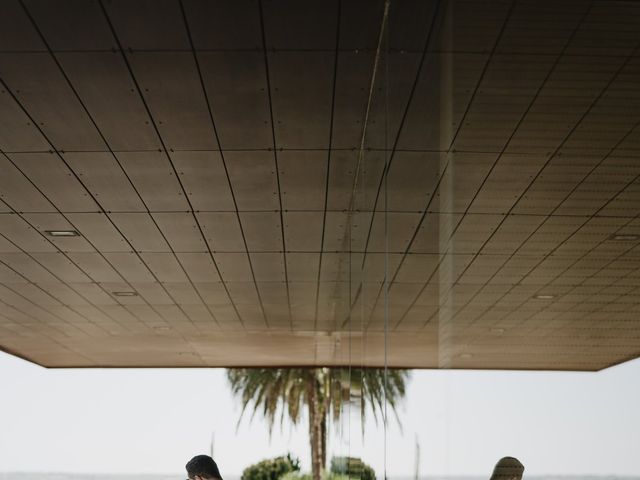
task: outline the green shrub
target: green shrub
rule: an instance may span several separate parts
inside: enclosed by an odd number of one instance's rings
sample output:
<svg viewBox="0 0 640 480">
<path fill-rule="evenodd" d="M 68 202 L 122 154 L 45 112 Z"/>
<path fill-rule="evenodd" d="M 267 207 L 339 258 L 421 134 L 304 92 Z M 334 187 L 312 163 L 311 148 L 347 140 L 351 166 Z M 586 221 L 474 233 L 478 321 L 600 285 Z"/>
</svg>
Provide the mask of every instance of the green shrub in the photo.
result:
<svg viewBox="0 0 640 480">
<path fill-rule="evenodd" d="M 312 475 L 308 473 L 302 473 L 298 471 L 293 471 L 288 473 L 287 473 L 280 478 L 280 480 L 312 480 Z"/>
<path fill-rule="evenodd" d="M 279 480 L 287 474 L 294 472 L 299 472 L 300 468 L 298 459 L 288 454 L 286 456 L 282 456 L 271 459 L 264 460 L 248 467 L 242 472 L 241 480 Z"/>
<path fill-rule="evenodd" d="M 376 479 L 374 469 L 364 463 L 361 459 L 352 457 L 332 457 L 331 462 L 330 471 L 333 477 L 347 477 L 347 479 L 374 480 Z"/>
</svg>

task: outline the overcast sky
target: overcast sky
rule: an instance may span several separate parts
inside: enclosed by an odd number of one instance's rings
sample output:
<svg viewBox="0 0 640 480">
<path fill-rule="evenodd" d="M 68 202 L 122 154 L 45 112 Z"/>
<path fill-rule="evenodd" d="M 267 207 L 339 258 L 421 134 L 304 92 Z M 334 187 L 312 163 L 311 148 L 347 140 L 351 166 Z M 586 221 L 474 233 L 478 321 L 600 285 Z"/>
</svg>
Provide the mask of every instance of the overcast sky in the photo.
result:
<svg viewBox="0 0 640 480">
<path fill-rule="evenodd" d="M 47 370 L 0 352 L 0 471 L 46 471 L 112 473 L 182 473 L 184 463 L 194 454 L 208 452 L 211 434 L 215 431 L 215 456 L 224 475 L 239 474 L 245 466 L 260 459 L 290 452 L 300 457 L 306 470 L 309 466 L 306 426 L 275 431 L 271 439 L 261 418 L 235 428 L 239 412 L 227 386 L 224 370 L 197 369 L 163 370 Z M 387 432 L 387 472 L 391 475 L 414 474 L 416 437 L 421 447 L 420 474 L 488 475 L 499 457 L 514 454 L 525 464 L 527 474 L 599 474 L 640 475 L 640 361 L 636 360 L 598 373 L 490 372 L 414 371 L 407 398 L 400 412 L 403 432 L 391 424 Z M 344 420 L 341 435 L 334 427 L 330 447 L 335 452 L 361 456 L 381 474 L 384 464 L 384 430 L 369 419 L 363 441 L 357 419 L 350 424 Z"/>
</svg>

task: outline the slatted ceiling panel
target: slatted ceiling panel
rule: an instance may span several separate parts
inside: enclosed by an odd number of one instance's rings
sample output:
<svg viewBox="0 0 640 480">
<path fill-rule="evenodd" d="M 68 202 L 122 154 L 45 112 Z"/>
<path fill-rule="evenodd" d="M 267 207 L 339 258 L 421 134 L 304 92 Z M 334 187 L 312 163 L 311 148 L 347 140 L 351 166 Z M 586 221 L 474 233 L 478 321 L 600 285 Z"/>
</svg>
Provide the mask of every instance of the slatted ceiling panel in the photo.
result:
<svg viewBox="0 0 640 480">
<path fill-rule="evenodd" d="M 158 305 L 154 307 L 163 318 L 174 327 L 177 332 L 182 332 L 197 333 L 197 330 L 193 324 L 179 306 L 175 305 Z"/>
<path fill-rule="evenodd" d="M 469 209 L 469 213 L 507 213 L 529 186 L 536 176 L 542 169 L 547 159 L 543 156 L 533 155 L 504 154 L 499 157 L 473 201 Z"/>
<path fill-rule="evenodd" d="M 65 256 L 80 269 L 94 282 L 115 282 L 122 281 L 122 279 L 115 269 L 107 262 L 103 256 L 98 253 L 69 253 Z"/>
<path fill-rule="evenodd" d="M 6 156 L 0 154 L 0 169 L 3 173 L 0 177 L 0 198 L 18 212 L 47 212 L 54 211 L 54 208 L 44 195 L 17 169 Z"/>
<path fill-rule="evenodd" d="M 187 192 L 188 198 L 195 211 L 231 211 L 235 209 L 227 175 L 219 152 L 211 151 L 202 151 L 186 152 L 170 152 L 171 158 L 180 176 L 180 180 Z"/>
<path fill-rule="evenodd" d="M 508 255 L 477 255 L 458 280 L 461 283 L 473 283 L 486 284 L 498 271 L 505 263 L 508 259 Z"/>
<path fill-rule="evenodd" d="M 241 330 L 243 327 L 243 320 L 240 319 L 236 310 L 232 305 L 222 304 L 214 304 L 209 307 L 221 329 L 226 330 Z M 264 321 L 262 321 L 263 325 Z"/>
<path fill-rule="evenodd" d="M 452 283 L 456 282 L 459 277 L 473 260 L 474 256 L 470 254 L 446 254 L 440 263 L 431 281 L 432 283 L 445 286 Z"/>
<path fill-rule="evenodd" d="M 193 305 L 204 306 L 203 301 L 198 292 L 191 283 L 185 282 L 168 282 L 163 284 L 164 287 L 171 296 L 176 304 L 183 306 L 188 305 Z"/>
<path fill-rule="evenodd" d="M 135 189 L 113 155 L 106 152 L 68 152 L 61 155 L 84 184 L 104 210 L 109 211 L 144 212 L 145 207 Z"/>
<path fill-rule="evenodd" d="M 44 0 L 27 0 L 25 4 L 29 12 L 33 17 L 38 27 L 46 38 L 49 45 L 54 51 L 77 50 L 110 50 L 117 47 L 102 14 L 99 3 L 74 0 L 58 5 L 54 5 Z"/>
<path fill-rule="evenodd" d="M 323 252 L 332 252 L 348 250 L 348 244 L 345 244 L 348 223 L 349 219 L 347 214 L 343 212 L 339 212 L 327 211 L 326 215 L 323 240 Z"/>
<path fill-rule="evenodd" d="M 277 153 L 282 197 L 282 205 L 284 210 L 323 210 L 326 190 L 327 159 L 328 153 L 324 151 L 283 151 Z"/>
<path fill-rule="evenodd" d="M 159 152 L 117 152 L 116 154 L 127 174 L 132 181 L 150 211 L 187 211 L 189 207 L 168 159 L 164 153 Z"/>
<path fill-rule="evenodd" d="M 346 262 L 345 254 L 341 253 L 334 253 L 327 252 L 323 253 L 320 268 L 320 282 L 332 282 L 337 280 L 340 276 L 344 276 L 348 266 Z"/>
<path fill-rule="evenodd" d="M 411 254 L 406 256 L 397 272 L 394 280 L 398 282 L 405 283 L 410 282 L 423 284 L 427 282 L 437 267 L 440 260 L 439 255 L 433 254 Z"/>
<path fill-rule="evenodd" d="M 41 283 L 37 284 L 37 287 L 64 305 L 72 308 L 72 307 L 80 305 L 88 305 L 89 302 L 77 292 L 76 292 L 66 284 L 61 282 L 56 283 Z M 68 314 L 64 319 L 77 321 L 79 316 L 79 315 Z"/>
<path fill-rule="evenodd" d="M 45 151 L 49 149 L 50 145 L 34 125 L 29 118 L 2 85 L 0 88 L 0 120 L 2 127 L 0 130 L 0 149 L 5 152 L 24 151 Z"/>
<path fill-rule="evenodd" d="M 271 251 L 282 251 L 283 247 L 281 221 L 279 212 L 240 212 L 240 219 L 248 251 L 252 252 Z"/>
<path fill-rule="evenodd" d="M 321 247 L 322 240 L 323 214 L 320 212 L 283 212 L 284 227 L 285 250 L 288 252 L 292 251 L 319 252 Z"/>
<path fill-rule="evenodd" d="M 103 252 L 127 252 L 133 249 L 122 236 L 106 215 L 101 213 L 71 213 L 64 216 L 73 224 L 72 228 L 74 228 L 97 250 Z M 75 237 L 66 240 L 70 243 L 76 245 L 83 242 L 71 242 L 71 240 L 82 240 Z M 58 226 L 53 229 L 66 229 L 66 226 Z M 57 246 L 59 240 L 63 240 L 63 238 L 57 238 L 54 242 Z M 69 250 L 77 253 L 77 249 L 73 248 Z M 86 248 L 81 251 L 86 251 Z"/>
<path fill-rule="evenodd" d="M 274 157 L 272 152 L 260 151 L 228 151 L 224 154 L 228 171 L 238 208 L 241 211 L 252 210 L 256 211 L 275 210 L 279 209 L 279 205 Z"/>
<path fill-rule="evenodd" d="M 344 3 L 338 19 L 335 4 L 315 3 L 321 11 L 288 9 L 283 16 L 274 16 L 275 3 L 264 3 L 265 38 L 270 51 L 265 62 L 258 2 L 222 4 L 185 0 L 186 25 L 176 2 L 162 3 L 153 19 L 140 19 L 140 5 L 104 4 L 128 56 L 142 91 L 138 92 L 121 52 L 109 50 L 116 44 L 99 4 L 65 4 L 60 9 L 35 1 L 25 2 L 89 114 L 124 168 L 121 174 L 106 145 L 95 153 L 75 152 L 62 154 L 100 204 L 87 214 L 71 209 L 33 221 L 34 227 L 76 228 L 84 237 L 57 240 L 37 235 L 51 248 L 37 261 L 68 282 L 71 290 L 49 289 L 57 301 L 81 303 L 76 294 L 110 311 L 79 305 L 66 313 L 76 326 L 64 322 L 64 305 L 50 312 L 13 293 L 11 300 L 33 316 L 41 333 L 74 350 L 104 335 L 161 336 L 163 357 L 177 365 L 194 365 L 194 358 L 170 354 L 186 348 L 175 343 L 220 328 L 227 334 L 247 328 L 268 332 L 340 328 L 348 310 L 358 311 L 379 331 L 384 312 L 380 301 L 385 254 L 364 252 L 387 153 L 366 151 L 355 183 L 356 150 L 327 150 L 332 107 L 333 148 L 356 148 L 360 137 L 382 4 Z M 612 344 L 609 358 L 586 347 L 585 329 L 609 325 L 634 310 L 633 288 L 638 289 L 634 243 L 608 240 L 615 231 L 634 234 L 637 138 L 635 131 L 635 59 L 624 59 L 638 43 L 632 8 L 625 3 L 595 4 L 545 84 L 544 79 L 587 8 L 583 2 L 516 3 L 503 29 L 510 2 L 497 0 L 484 5 L 461 1 L 442 4 L 403 1 L 390 4 L 391 55 L 383 71 L 389 71 L 389 142 L 393 140 L 417 78 L 387 183 L 391 193 L 380 192 L 377 209 L 387 200 L 393 215 L 419 215 L 410 244 L 402 244 L 390 258 L 389 270 L 396 280 L 391 297 L 391 362 L 437 366 L 438 330 L 448 322 L 454 334 L 440 366 L 562 365 L 566 368 L 599 368 L 616 358 Z M 162 248 L 178 252 L 171 266 L 160 257 L 143 264 L 100 208 L 135 218 L 136 211 L 155 221 L 170 245 Z M 0 116 L 0 149 L 23 152 L 48 151 L 50 147 L 7 93 L 0 96 L 7 105 Z M 0 190 L 7 212 L 57 212 L 8 160 Z M 169 151 L 176 173 L 161 149 L 153 124 L 160 128 L 165 141 L 205 132 L 212 151 Z M 367 134 L 371 145 L 384 142 L 384 78 L 378 77 Z M 219 266 L 226 283 L 243 282 L 255 291 L 250 303 L 232 305 L 215 267 Z M 148 282 L 155 287 L 165 320 L 142 297 L 111 297 L 109 291 L 141 289 Z M 243 220 L 275 218 L 272 239 L 264 243 L 265 224 L 246 229 L 250 251 L 247 255 L 232 192 Z M 338 362 L 344 352 L 331 337 L 322 337 L 311 362 Z M 165 123 L 165 111 L 201 112 L 176 128 Z M 381 337 L 371 332 L 364 361 L 376 364 Z M 206 103 L 186 34 L 191 32 L 210 105 Z M 439 16 L 419 77 L 418 67 L 435 8 Z M 562 346 L 570 334 L 573 344 L 558 355 L 542 354 L 543 343 Z M 107 364 L 109 349 L 103 346 L 81 362 Z M 251 347 L 251 362 L 275 362 L 273 355 L 258 355 L 249 340 L 233 348 Z M 286 150 L 322 136 L 326 139 L 312 151 Z M 58 69 L 48 91 L 70 89 Z M 272 145 L 268 94 L 272 96 L 277 145 Z M 29 25 L 10 36 L 20 45 L 34 29 Z M 461 361 L 462 344 L 477 345 L 473 359 Z M 3 250 L 20 251 L 3 227 Z M 470 152 L 449 151 L 454 133 Z M 72 359 L 46 350 L 50 366 Z M 155 285 L 156 277 L 168 278 L 182 270 L 180 281 Z M 209 116 L 209 106 L 222 147 L 228 178 Z M 418 158 L 433 157 L 433 179 Z M 528 344 L 526 361 L 512 358 L 523 343 Z M 305 44 L 322 52 L 282 51 Z M 556 295 L 550 302 L 531 298 L 541 291 Z M 211 365 L 221 361 L 219 352 L 203 356 Z M 256 300 L 254 280 L 261 284 L 262 308 Z M 350 292 L 361 292 L 355 305 L 347 305 Z M 594 213 L 621 221 L 588 220 Z M 29 77 L 17 62 L 11 65 L 16 74 Z M 74 112 L 72 104 L 60 108 L 50 114 Z M 300 70 L 301 59 L 318 69 Z M 380 242 L 376 225 L 369 243 Z M 498 336 L 490 330 L 497 324 L 506 331 Z M 121 156 L 149 158 L 139 164 Z M 327 197 L 326 225 L 322 225 L 325 193 Z M 265 66 L 269 69 L 271 92 L 267 91 Z M 154 118 L 149 118 L 142 100 L 147 100 Z M 204 240 L 189 210 L 194 208 Z M 189 94 L 178 80 L 186 74 Z M 634 329 L 631 316 L 620 327 Z M 399 240 L 402 232 L 392 228 L 392 239 Z M 430 191 L 442 174 L 439 192 Z M 73 253 L 55 253 L 54 244 Z M 150 326 L 170 328 L 159 335 Z M 312 28 L 305 28 L 305 18 L 314 18 Z M 489 54 L 500 34 L 496 55 Z M 177 70 L 180 58 L 190 67 Z M 485 63 L 489 66 L 476 92 Z M 128 196 L 117 191 L 128 183 Z M 290 284 L 284 284 L 284 261 Z M 341 42 L 335 59 L 335 38 Z M 300 71 L 311 78 L 301 83 Z M 139 190 L 142 201 L 130 193 Z"/>
<path fill-rule="evenodd" d="M 332 150 L 329 168 L 329 174 L 327 198 L 327 210 L 341 211 L 348 209 L 354 190 L 354 180 L 357 170 L 357 161 L 358 153 L 354 150 Z M 378 188 L 380 176 L 384 167 L 384 160 L 378 152 L 365 152 L 364 160 L 361 164 L 362 172 L 357 184 L 356 198 L 358 207 L 365 210 L 372 210 L 375 198 L 375 192 Z M 374 163 L 377 168 L 373 169 Z"/>
<path fill-rule="evenodd" d="M 286 281 L 285 270 L 285 256 L 280 253 L 249 253 L 256 281 L 268 282 L 270 281 L 283 283 Z"/>
<path fill-rule="evenodd" d="M 35 30 L 32 26 L 24 10 L 18 1 L 14 0 L 3 2 L 0 18 L 0 39 L 1 51 L 43 51 L 45 48 Z"/>
<path fill-rule="evenodd" d="M 145 1 L 132 3 L 124 1 L 109 2 L 105 5 L 108 15 L 114 26 L 119 39 L 124 49 L 141 50 L 183 50 L 189 48 L 189 42 L 182 16 L 179 3 L 172 0 L 164 0 L 162 1 Z M 153 11 L 153 15 L 149 18 L 149 11 Z"/>
<path fill-rule="evenodd" d="M 523 244 L 545 221 L 547 217 L 539 216 L 508 215 L 493 234 L 487 243 L 482 247 L 482 254 L 499 254 L 503 253 L 512 254 L 519 250 Z"/>
<path fill-rule="evenodd" d="M 324 243 L 323 246 L 324 251 L 344 251 L 348 250 L 357 251 L 364 251 L 368 229 L 371 222 L 372 212 L 363 212 L 352 214 L 350 218 L 346 213 L 341 212 L 327 211 L 325 225 Z M 349 222 L 352 224 L 351 237 L 347 237 Z"/>
<path fill-rule="evenodd" d="M 402 260 L 402 254 L 396 254 L 374 253 L 368 252 L 364 259 L 364 263 L 360 261 L 356 264 L 356 270 L 352 272 L 352 276 L 359 276 L 358 281 L 367 282 L 383 282 L 385 274 L 385 265 L 387 266 L 388 278 L 393 278 Z"/>
<path fill-rule="evenodd" d="M 159 148 L 160 144 L 134 83 L 120 54 L 114 51 L 102 52 L 65 52 L 55 53 L 57 58 L 83 103 L 89 110 L 93 119 L 112 150 L 119 151 L 149 150 Z"/>
<path fill-rule="evenodd" d="M 99 207 L 89 196 L 86 190 L 57 154 L 49 152 L 45 153 L 15 153 L 9 154 L 12 161 L 59 210 L 67 212 L 94 212 L 99 211 Z"/>
<path fill-rule="evenodd" d="M 104 145 L 98 133 L 49 54 L 44 53 L 14 54 L 0 54 L 0 74 L 3 80 L 54 146 L 60 150 L 96 150 L 103 149 Z"/>
<path fill-rule="evenodd" d="M 286 305 L 276 304 L 277 305 L 265 303 L 263 307 L 269 328 L 271 330 L 277 331 L 282 330 L 291 330 L 291 320 L 288 307 Z"/>
<path fill-rule="evenodd" d="M 277 148 L 290 149 L 319 149 L 326 148 L 329 138 L 329 123 L 331 111 L 332 85 L 334 69 L 333 54 L 321 52 L 304 52 L 278 51 L 268 53 L 269 70 L 271 82 L 271 95 Z"/>
<path fill-rule="evenodd" d="M 4 285 L 0 285 L 0 298 L 3 302 L 16 310 L 19 316 L 23 315 L 35 322 L 45 322 L 49 324 L 61 322 L 59 319 L 46 312 L 46 311 L 15 291 L 15 288 L 18 284 L 6 286 Z"/>
<path fill-rule="evenodd" d="M 186 0 L 184 5 L 195 48 L 199 50 L 259 50 L 262 46 L 259 7 L 256 0 L 240 0 L 228 5 L 224 3 L 214 3 L 207 0 Z"/>
<path fill-rule="evenodd" d="M 127 311 L 131 312 L 139 321 L 150 327 L 163 326 L 163 327 L 167 324 L 152 307 L 146 304 L 142 304 L 138 305 L 128 305 L 125 307 Z"/>
<path fill-rule="evenodd" d="M 227 282 L 227 287 L 231 301 L 237 306 L 242 305 L 260 305 L 260 300 L 255 282 Z"/>
<path fill-rule="evenodd" d="M 153 116 L 157 127 L 167 148 L 175 150 L 211 150 L 217 148 L 214 131 L 212 126 L 192 53 L 188 52 L 134 52 L 127 55 L 145 100 Z"/>
<path fill-rule="evenodd" d="M 414 305 L 409 308 L 400 321 L 393 329 L 397 331 L 409 331 L 414 332 L 423 328 L 424 328 L 426 322 L 433 316 L 436 311 L 436 308 Z"/>
<path fill-rule="evenodd" d="M 335 84 L 334 115 L 332 137 L 332 147 L 339 149 L 354 149 L 359 147 L 363 128 L 363 122 L 369 91 L 368 86 L 371 80 L 371 69 L 374 62 L 374 52 L 339 51 L 338 55 Z"/>
<path fill-rule="evenodd" d="M 108 216 L 115 226 L 115 227 L 128 241 L 136 252 L 169 252 L 170 248 L 151 216 L 145 213 L 113 213 Z"/>
<path fill-rule="evenodd" d="M 218 51 L 214 52 L 198 52 L 198 59 L 204 84 L 216 124 L 216 129 L 222 148 L 232 150 L 273 148 L 273 144 L 264 54 L 257 51 Z M 252 135 L 246 135 L 246 131 L 251 131 Z"/>
<path fill-rule="evenodd" d="M 615 2 L 611 4 L 604 2 L 597 2 L 589 11 L 588 15 L 568 47 L 567 53 L 573 55 L 629 55 L 637 45 L 638 39 L 637 30 L 633 27 L 640 17 L 640 12 L 634 3 L 622 2 Z"/>
<path fill-rule="evenodd" d="M 174 252 L 207 252 L 207 246 L 199 228 L 197 221 L 192 213 L 155 213 L 153 218 Z"/>
<path fill-rule="evenodd" d="M 61 281 L 67 283 L 74 283 L 89 282 L 92 280 L 66 256 L 61 253 L 33 253 L 29 255 L 33 259 Z"/>
<path fill-rule="evenodd" d="M 533 106 L 525 116 L 522 122 L 510 140 L 504 151 L 511 153 L 538 153 L 542 155 L 547 155 L 557 147 L 561 145 L 578 118 L 558 118 L 550 119 L 551 115 L 532 112 Z"/>
<path fill-rule="evenodd" d="M 110 317 L 122 319 L 122 324 L 126 326 L 128 331 L 135 333 L 150 334 L 152 330 L 124 307 L 119 305 L 103 307 L 103 309 Z M 83 326 L 83 331 L 87 330 L 85 326 Z"/>
<path fill-rule="evenodd" d="M 582 97 L 590 103 L 596 100 L 597 96 L 606 89 L 609 83 L 615 79 L 618 71 L 624 64 L 626 58 L 622 57 L 576 56 L 564 56 L 560 61 L 545 85 L 543 90 L 546 95 L 563 96 L 570 95 Z"/>
<path fill-rule="evenodd" d="M 189 278 L 193 282 L 216 282 L 220 280 L 214 263 L 209 253 L 176 253 L 176 257 Z"/>
<path fill-rule="evenodd" d="M 603 207 L 599 213 L 603 215 L 608 215 L 612 216 L 617 215 L 632 215 L 635 210 L 635 206 L 640 203 L 640 181 L 635 180 Z"/>
<path fill-rule="evenodd" d="M 197 213 L 196 217 L 202 229 L 210 249 L 214 252 L 245 252 L 245 247 L 237 213 L 225 212 L 216 213 L 208 212 L 206 213 Z"/>
<path fill-rule="evenodd" d="M 73 283 L 68 285 L 75 291 L 92 304 L 97 306 L 106 305 L 113 305 L 117 303 L 102 287 L 94 283 Z"/>
<path fill-rule="evenodd" d="M 4 236 L 0 236 L 0 253 L 20 252 L 21 250 L 13 243 L 10 240 Z M 4 234 L 4 229 L 2 233 Z M 1 220 L 3 218 L 1 217 L 0 217 Z"/>
<path fill-rule="evenodd" d="M 210 330 L 215 331 L 219 331 L 220 328 L 211 312 L 203 305 L 185 304 L 181 306 L 183 310 L 196 325 L 199 330 L 204 331 Z"/>
<path fill-rule="evenodd" d="M 440 173 L 440 166 L 443 155 L 438 153 L 410 152 L 397 152 L 391 164 L 386 182 L 387 201 L 386 205 L 389 211 L 416 212 L 423 211 L 434 192 Z M 384 205 L 380 201 L 377 206 L 377 210 L 384 210 Z"/>
<path fill-rule="evenodd" d="M 525 2 L 515 5 L 511 15 L 512 19 L 502 35 L 497 48 L 498 53 L 513 52 L 535 54 L 544 54 L 555 55 L 560 54 L 583 17 L 591 5 L 579 2 L 566 2 L 562 6 L 551 2 Z"/>
<path fill-rule="evenodd" d="M 313 282 L 314 286 L 318 277 L 319 253 L 294 253 L 288 252 L 286 256 L 286 262 L 288 278 L 290 283 L 295 282 Z"/>
<path fill-rule="evenodd" d="M 380 252 L 390 251 L 394 253 L 403 252 L 407 249 L 414 233 L 419 223 L 421 216 L 419 213 L 390 212 L 385 214 L 377 211 L 372 222 L 370 237 L 367 247 L 367 251 Z M 388 231 L 388 238 L 385 240 L 385 231 Z"/>
<path fill-rule="evenodd" d="M 60 301 L 36 285 L 34 284 L 28 283 L 26 284 L 16 284 L 11 286 L 11 289 L 16 293 L 39 307 L 47 309 L 46 307 L 63 305 Z"/>
<path fill-rule="evenodd" d="M 253 281 L 248 257 L 246 253 L 218 253 L 220 252 L 214 254 L 214 259 L 219 269 L 222 281 L 229 282 Z"/>
<path fill-rule="evenodd" d="M 447 150 L 466 110 L 487 60 L 488 55 L 453 53 L 428 53 L 424 61 L 399 139 L 398 148 L 410 150 Z"/>
<path fill-rule="evenodd" d="M 481 5 L 474 1 L 455 1 L 441 6 L 444 16 L 441 25 L 450 25 L 450 31 L 435 37 L 432 49 L 453 50 L 463 52 L 483 53 L 491 51 L 497 40 L 508 13 L 510 5 L 509 1 L 498 1 Z"/>
<path fill-rule="evenodd" d="M 394 282 L 390 285 L 388 294 L 389 306 L 396 307 L 407 309 L 414 302 L 416 298 L 421 292 L 422 285 L 415 283 L 407 283 Z M 378 303 L 384 305 L 385 301 L 383 296 L 378 298 Z M 400 315 L 394 316 L 394 318 L 399 318 L 404 313 L 403 311 Z"/>
<path fill-rule="evenodd" d="M 380 149 L 391 148 L 396 137 L 407 105 L 410 99 L 410 95 L 415 79 L 418 74 L 421 55 L 417 53 L 399 52 L 392 52 L 386 57 L 385 67 L 389 72 L 389 81 L 387 87 L 383 87 L 382 70 L 378 70 L 379 77 L 377 81 L 380 86 L 374 90 L 373 95 L 365 145 L 367 148 Z M 388 87 L 388 91 L 384 89 Z"/>
<path fill-rule="evenodd" d="M 149 270 L 145 265 L 134 253 L 118 252 L 109 252 L 104 254 L 104 256 L 109 263 L 113 266 L 124 279 L 129 282 L 153 282 L 154 278 Z"/>
<path fill-rule="evenodd" d="M 266 42 L 266 49 L 271 50 L 327 50 L 331 51 L 335 49 L 338 12 L 338 2 L 334 0 L 327 2 L 316 0 L 302 4 L 293 0 L 286 0 L 282 2 L 267 1 L 264 5 L 264 15 Z"/>
<path fill-rule="evenodd" d="M 25 276 L 19 273 L 16 269 L 4 264 L 5 263 L 0 263 L 0 283 L 6 284 L 23 283 L 28 283 L 29 281 Z M 2 258 L 0 255 L 0 262 L 2 262 Z"/>
<path fill-rule="evenodd" d="M 164 286 L 156 282 L 132 282 L 130 288 L 134 289 L 148 304 L 153 305 L 167 304 L 169 305 L 174 304 L 174 300 L 167 292 Z M 117 297 L 118 302 L 128 302 L 129 297 Z M 135 302 L 139 304 L 139 301 Z"/>
<path fill-rule="evenodd" d="M 31 227 L 41 233 L 43 239 L 47 240 L 58 249 L 64 252 L 91 252 L 95 251 L 94 247 L 82 236 L 68 237 L 45 237 L 45 231 L 56 230 L 67 230 L 76 228 L 61 214 L 55 213 L 31 213 L 29 214 L 23 214 L 22 217 Z M 48 247 L 45 249 L 34 251 L 50 251 Z"/>
<path fill-rule="evenodd" d="M 489 173 L 497 158 L 497 154 L 479 154 L 461 153 L 451 153 L 447 163 L 447 168 L 443 171 L 440 183 L 436 192 L 436 196 L 430 206 L 430 210 L 450 213 L 455 212 L 463 212 L 467 209 Z"/>
<path fill-rule="evenodd" d="M 186 282 L 188 279 L 180 264 L 173 253 L 142 253 L 141 257 L 155 277 L 161 282 Z"/>
<path fill-rule="evenodd" d="M 426 214 L 421 224 L 417 230 L 416 235 L 410 247 L 409 252 L 414 253 L 440 253 L 446 245 L 449 239 L 464 216 L 462 214 L 432 213 L 431 212 Z"/>
<path fill-rule="evenodd" d="M 4 250 L 9 251 L 19 251 L 18 246 L 23 250 L 27 252 L 52 252 L 56 250 L 55 246 L 50 243 L 43 235 L 20 216 L 16 214 L 2 214 L 0 217 L 0 231 L 6 240 Z"/>
</svg>

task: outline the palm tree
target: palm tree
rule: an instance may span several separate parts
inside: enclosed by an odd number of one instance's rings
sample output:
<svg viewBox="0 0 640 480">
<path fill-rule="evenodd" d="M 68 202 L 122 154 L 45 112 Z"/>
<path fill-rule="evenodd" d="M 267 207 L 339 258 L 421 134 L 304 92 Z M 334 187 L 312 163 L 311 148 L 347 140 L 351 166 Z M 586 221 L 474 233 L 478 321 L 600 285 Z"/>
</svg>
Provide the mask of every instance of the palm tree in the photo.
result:
<svg viewBox="0 0 640 480">
<path fill-rule="evenodd" d="M 370 407 L 376 421 L 380 413 L 384 418 L 386 410 L 385 406 L 391 407 L 398 420 L 396 409 L 399 400 L 404 397 L 409 374 L 408 370 L 367 368 L 363 369 L 335 368 L 229 368 L 227 374 L 233 394 L 240 398 L 242 403 L 241 419 L 247 409 L 253 410 L 252 417 L 259 412 L 266 418 L 271 432 L 279 411 L 281 425 L 286 414 L 295 425 L 299 422 L 304 406 L 308 410 L 312 473 L 313 480 L 320 480 L 326 463 L 326 453 L 327 421 L 330 414 L 334 420 L 339 420 L 343 404 L 355 396 L 361 399 L 361 412 L 363 429 L 366 406 Z"/>
</svg>

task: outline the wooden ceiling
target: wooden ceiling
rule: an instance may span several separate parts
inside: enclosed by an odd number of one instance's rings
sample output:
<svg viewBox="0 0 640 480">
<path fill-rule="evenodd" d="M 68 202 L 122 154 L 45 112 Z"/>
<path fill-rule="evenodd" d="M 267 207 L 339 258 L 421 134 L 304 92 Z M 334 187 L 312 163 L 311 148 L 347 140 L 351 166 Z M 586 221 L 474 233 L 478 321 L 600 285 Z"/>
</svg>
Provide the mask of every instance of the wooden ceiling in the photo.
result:
<svg viewBox="0 0 640 480">
<path fill-rule="evenodd" d="M 382 0 L 85 1 L 5 0 L 0 5 L 0 348 L 47 367 L 146 367 L 383 364 L 399 367 L 596 370 L 640 356 L 640 3 L 631 1 L 391 0 L 386 24 Z M 78 236 L 52 236 L 51 231 L 71 231 Z"/>
</svg>

